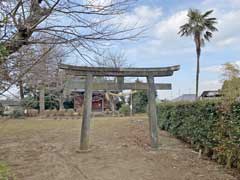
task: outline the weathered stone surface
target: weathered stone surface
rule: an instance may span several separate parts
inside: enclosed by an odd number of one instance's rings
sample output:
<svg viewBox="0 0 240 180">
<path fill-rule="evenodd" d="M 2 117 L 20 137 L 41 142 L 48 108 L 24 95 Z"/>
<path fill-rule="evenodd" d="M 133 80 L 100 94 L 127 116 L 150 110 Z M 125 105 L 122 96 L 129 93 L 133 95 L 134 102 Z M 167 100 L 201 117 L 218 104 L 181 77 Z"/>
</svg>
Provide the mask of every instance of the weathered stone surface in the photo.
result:
<svg viewBox="0 0 240 180">
<path fill-rule="evenodd" d="M 126 90 L 147 90 L 148 88 L 148 84 L 146 83 L 125 83 L 119 87 L 120 86 L 116 83 L 93 83 L 93 90 L 121 90 L 119 89 Z M 172 88 L 171 84 L 169 83 L 159 83 L 154 85 L 156 90 L 171 90 Z"/>
<path fill-rule="evenodd" d="M 89 145 L 90 129 L 90 125 L 92 104 L 92 84 L 93 76 L 90 74 L 88 74 L 86 79 L 85 86 L 84 103 L 83 116 L 81 132 L 80 146 L 80 150 L 87 150 L 89 149 Z"/>
<path fill-rule="evenodd" d="M 60 69 L 64 69 L 68 75 L 82 76 L 86 76 L 87 73 L 91 73 L 94 76 L 115 76 L 134 77 L 146 77 L 150 75 L 154 77 L 172 76 L 174 71 L 178 71 L 180 69 L 180 65 L 167 67 L 151 68 L 118 68 L 98 67 L 90 67 L 80 66 L 76 66 L 61 64 L 60 67 Z"/>
<path fill-rule="evenodd" d="M 158 147 L 158 128 L 157 121 L 156 104 L 156 92 L 154 84 L 154 78 L 153 76 L 149 76 L 147 77 L 148 85 L 148 108 L 149 122 L 150 134 L 151 142 L 151 146 L 153 149 L 157 149 Z"/>
</svg>

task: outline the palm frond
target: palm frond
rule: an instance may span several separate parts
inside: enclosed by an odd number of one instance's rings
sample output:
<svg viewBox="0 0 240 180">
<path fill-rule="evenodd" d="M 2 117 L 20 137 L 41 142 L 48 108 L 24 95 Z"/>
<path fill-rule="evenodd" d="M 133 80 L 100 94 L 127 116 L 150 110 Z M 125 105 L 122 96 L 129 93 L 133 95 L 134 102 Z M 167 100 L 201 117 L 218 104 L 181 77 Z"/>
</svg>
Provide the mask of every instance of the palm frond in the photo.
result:
<svg viewBox="0 0 240 180">
<path fill-rule="evenodd" d="M 218 19 L 216 18 L 206 18 L 207 21 L 216 21 Z"/>
<path fill-rule="evenodd" d="M 212 32 L 206 31 L 204 35 L 204 38 L 208 41 L 210 41 L 210 38 L 212 38 Z"/>
<path fill-rule="evenodd" d="M 179 36 L 185 36 L 183 35 L 189 36 L 191 33 L 191 25 L 187 23 L 185 24 L 180 27 L 180 31 L 177 33 L 181 35 Z"/>
<path fill-rule="evenodd" d="M 204 18 L 208 16 L 212 13 L 213 13 L 213 10 L 210 10 L 206 12 L 201 16 Z"/>
<path fill-rule="evenodd" d="M 201 39 L 209 41 L 212 37 L 212 33 L 219 30 L 215 27 L 215 24 L 217 24 L 217 19 L 213 17 L 209 17 L 210 14 L 213 13 L 213 10 L 210 10 L 202 14 L 198 9 L 189 9 L 187 16 L 188 16 L 188 22 L 180 27 L 180 31 L 177 33 L 180 34 L 182 36 L 188 36 L 197 34 L 200 35 Z"/>
<path fill-rule="evenodd" d="M 207 29 L 209 29 L 207 30 L 214 32 L 219 30 L 212 24 L 210 23 L 207 24 L 205 24 L 206 28 Z"/>
</svg>

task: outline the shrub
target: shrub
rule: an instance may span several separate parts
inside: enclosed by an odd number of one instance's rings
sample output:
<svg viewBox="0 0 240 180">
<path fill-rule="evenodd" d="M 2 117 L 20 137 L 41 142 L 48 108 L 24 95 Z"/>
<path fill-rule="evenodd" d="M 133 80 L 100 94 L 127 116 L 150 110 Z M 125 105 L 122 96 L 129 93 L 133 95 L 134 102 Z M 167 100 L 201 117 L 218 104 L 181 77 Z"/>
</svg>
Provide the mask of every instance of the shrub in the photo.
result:
<svg viewBox="0 0 240 180">
<path fill-rule="evenodd" d="M 0 103 L 0 116 L 3 115 L 4 110 L 4 106 Z"/>
<path fill-rule="evenodd" d="M 35 97 L 31 96 L 27 96 L 29 97 L 25 97 L 22 101 L 21 103 L 25 108 L 38 109 L 39 109 L 39 100 Z"/>
<path fill-rule="evenodd" d="M 133 94 L 133 109 L 134 113 L 145 113 L 147 108 L 148 101 L 147 92 L 145 91 L 138 91 L 137 93 Z"/>
<path fill-rule="evenodd" d="M 130 106 L 126 104 L 122 105 L 122 106 L 119 110 L 120 114 L 124 115 L 125 116 L 129 116 L 130 114 Z"/>
<path fill-rule="evenodd" d="M 236 167 L 240 169 L 240 103 L 236 103 L 231 105 L 230 109 L 227 113 L 223 108 L 221 102 L 207 101 L 198 101 L 200 102 L 188 103 L 177 103 L 173 104 L 171 103 L 158 105 L 158 121 L 160 129 L 166 130 L 177 137 L 191 144 L 195 149 L 200 150 L 200 149 L 207 155 L 218 161 L 219 163 L 227 165 L 227 167 Z"/>
<path fill-rule="evenodd" d="M 20 118 L 24 116 L 24 111 L 21 109 L 15 109 L 15 111 L 14 109 L 10 115 L 11 118 Z"/>
<path fill-rule="evenodd" d="M 22 104 L 25 108 L 38 109 L 39 109 L 39 97 L 37 96 L 32 96 L 30 95 L 26 97 L 22 100 Z M 58 100 L 57 100 L 55 95 L 50 94 L 46 93 L 45 96 L 45 108 L 46 110 L 59 109 L 59 104 Z"/>
<path fill-rule="evenodd" d="M 74 104 L 73 100 L 69 99 L 65 100 L 63 103 L 64 109 L 73 109 L 74 108 Z"/>
</svg>

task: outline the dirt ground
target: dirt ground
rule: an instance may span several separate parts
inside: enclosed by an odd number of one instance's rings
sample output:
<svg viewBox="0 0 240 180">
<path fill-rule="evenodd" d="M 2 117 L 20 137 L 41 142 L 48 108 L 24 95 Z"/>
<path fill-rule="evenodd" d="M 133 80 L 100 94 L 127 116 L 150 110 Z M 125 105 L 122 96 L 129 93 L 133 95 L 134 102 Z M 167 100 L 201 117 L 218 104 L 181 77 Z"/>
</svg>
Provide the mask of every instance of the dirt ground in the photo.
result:
<svg viewBox="0 0 240 180">
<path fill-rule="evenodd" d="M 149 134 L 147 121 L 147 117 L 137 117 L 130 118 L 94 118 L 92 125 L 91 137 L 92 151 L 88 153 L 77 153 L 79 145 L 80 128 L 81 124 L 80 120 L 42 120 L 36 119 L 0 121 L 0 161 L 4 161 L 8 163 L 14 175 L 16 180 L 237 180 L 239 177 L 232 177 L 232 172 L 225 169 L 214 162 L 206 160 L 198 159 L 198 154 L 189 149 L 187 145 L 172 137 L 165 132 L 160 132 L 159 144 L 161 145 L 159 151 L 152 151 L 149 147 Z"/>
</svg>

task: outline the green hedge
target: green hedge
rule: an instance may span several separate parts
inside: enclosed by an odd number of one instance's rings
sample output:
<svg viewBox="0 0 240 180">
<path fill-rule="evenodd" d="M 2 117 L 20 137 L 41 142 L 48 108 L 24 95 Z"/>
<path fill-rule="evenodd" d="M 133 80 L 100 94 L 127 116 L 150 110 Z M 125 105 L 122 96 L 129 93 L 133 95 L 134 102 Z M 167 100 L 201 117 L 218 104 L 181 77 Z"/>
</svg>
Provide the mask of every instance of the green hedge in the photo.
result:
<svg viewBox="0 0 240 180">
<path fill-rule="evenodd" d="M 232 104 L 230 108 L 227 108 L 219 102 L 207 101 L 198 101 L 200 102 L 188 103 L 164 103 L 158 105 L 158 119 L 159 127 L 164 130 L 168 131 L 175 136 L 191 144 L 194 149 L 198 150 L 202 150 L 203 153 L 208 156 L 222 164 L 224 164 L 228 167 L 237 167 L 240 171 L 240 103 Z"/>
<path fill-rule="evenodd" d="M 129 116 L 130 114 L 130 106 L 126 104 L 123 104 L 119 110 L 119 113 L 125 116 Z"/>
</svg>

